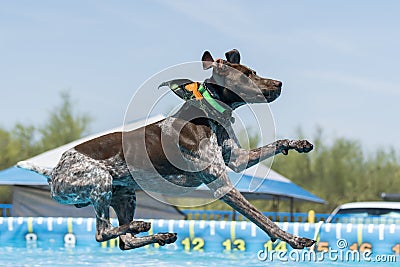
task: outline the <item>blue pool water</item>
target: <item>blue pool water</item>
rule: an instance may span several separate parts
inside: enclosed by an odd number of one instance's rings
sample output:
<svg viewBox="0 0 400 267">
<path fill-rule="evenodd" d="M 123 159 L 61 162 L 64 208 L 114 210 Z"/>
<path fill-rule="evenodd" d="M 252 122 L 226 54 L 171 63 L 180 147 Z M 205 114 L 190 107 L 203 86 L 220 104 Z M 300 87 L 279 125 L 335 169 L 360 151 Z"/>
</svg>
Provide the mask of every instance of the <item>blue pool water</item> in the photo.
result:
<svg viewBox="0 0 400 267">
<path fill-rule="evenodd" d="M 317 266 L 398 266 L 399 258 L 396 263 L 348 262 L 336 262 L 330 261 L 312 262 L 306 261 L 298 262 L 286 261 L 288 262 L 276 261 L 260 261 L 257 256 L 257 253 L 243 252 L 222 253 L 212 252 L 188 252 L 164 249 L 139 249 L 128 251 L 121 251 L 117 248 L 88 248 L 82 247 L 49 249 L 18 247 L 0 247 L 0 266 L 105 266 L 116 266 L 120 267 L 131 266 L 172 266 L 176 267 L 185 266 L 220 266 L 309 266 L 307 267 Z"/>
<path fill-rule="evenodd" d="M 178 232 L 178 240 L 173 244 L 162 247 L 153 245 L 129 251 L 120 251 L 116 240 L 99 243 L 95 241 L 95 221 L 91 218 L 24 218 L 0 217 L 0 266 L 116 266 L 120 267 L 127 266 L 208 266 L 308 266 L 398 266 L 400 261 L 400 225 L 325 224 L 295 223 L 283 223 L 279 226 L 294 234 L 308 237 L 319 236 L 319 241 L 315 247 L 317 258 L 303 257 L 296 260 L 295 256 L 305 256 L 310 250 L 293 250 L 283 241 L 272 242 L 265 233 L 250 222 L 158 220 L 150 220 L 152 227 L 145 235 L 163 232 Z M 323 251 L 333 252 L 342 254 L 371 252 L 370 263 L 362 260 L 338 258 L 334 260 L 329 256 L 322 259 Z M 394 257 L 385 263 L 375 257 L 381 256 Z M 280 253 L 288 253 L 281 257 Z M 265 259 L 268 254 L 269 258 Z"/>
</svg>

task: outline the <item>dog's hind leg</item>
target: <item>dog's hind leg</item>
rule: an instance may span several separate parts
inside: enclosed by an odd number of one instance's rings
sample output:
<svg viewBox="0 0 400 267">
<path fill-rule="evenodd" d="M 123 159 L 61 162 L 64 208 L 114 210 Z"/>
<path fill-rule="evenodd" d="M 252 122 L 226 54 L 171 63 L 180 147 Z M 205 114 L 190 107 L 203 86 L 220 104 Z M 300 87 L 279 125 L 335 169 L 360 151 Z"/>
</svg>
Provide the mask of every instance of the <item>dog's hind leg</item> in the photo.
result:
<svg viewBox="0 0 400 267">
<path fill-rule="evenodd" d="M 133 235 L 137 234 L 141 232 L 146 232 L 150 229 L 151 225 L 149 222 L 139 221 L 133 221 L 136 203 L 136 198 L 134 189 L 126 186 L 113 186 L 113 194 L 111 204 L 118 217 L 120 231 L 122 229 L 125 233 L 129 233 Z M 119 245 L 121 249 L 125 249 L 126 247 L 123 236 L 120 235 Z"/>
<path fill-rule="evenodd" d="M 97 174 L 98 178 L 96 180 L 98 183 L 91 193 L 91 201 L 94 207 L 96 215 L 96 241 L 101 242 L 106 241 L 115 238 L 128 232 L 136 232 L 147 231 L 145 230 L 150 227 L 145 223 L 139 224 L 128 224 L 117 227 L 112 226 L 111 221 L 110 223 L 109 209 L 112 204 L 113 200 L 113 196 L 112 179 L 111 175 L 105 170 L 101 170 L 101 168 L 97 168 L 98 173 Z M 132 208 L 128 208 L 126 212 L 127 214 L 131 213 L 130 218 L 132 218 L 134 210 Z M 114 202 L 119 198 L 117 196 Z M 122 216 L 126 218 L 126 215 Z M 134 201 L 134 194 L 133 199 Z"/>
<path fill-rule="evenodd" d="M 177 234 L 175 233 L 160 233 L 153 235 L 140 237 L 136 237 L 128 233 L 128 234 L 120 236 L 124 243 L 124 247 L 119 246 L 122 250 L 126 250 L 138 248 L 147 245 L 155 243 L 157 243 L 162 246 L 166 244 L 174 243 L 177 239 Z"/>
<path fill-rule="evenodd" d="M 150 224 L 145 222 L 132 222 L 116 227 L 112 226 L 109 219 L 109 205 L 102 203 L 95 203 L 94 207 L 96 211 L 96 241 L 101 242 L 109 240 L 128 233 L 132 233 L 136 234 L 140 232 L 148 231 L 150 227 Z"/>
</svg>

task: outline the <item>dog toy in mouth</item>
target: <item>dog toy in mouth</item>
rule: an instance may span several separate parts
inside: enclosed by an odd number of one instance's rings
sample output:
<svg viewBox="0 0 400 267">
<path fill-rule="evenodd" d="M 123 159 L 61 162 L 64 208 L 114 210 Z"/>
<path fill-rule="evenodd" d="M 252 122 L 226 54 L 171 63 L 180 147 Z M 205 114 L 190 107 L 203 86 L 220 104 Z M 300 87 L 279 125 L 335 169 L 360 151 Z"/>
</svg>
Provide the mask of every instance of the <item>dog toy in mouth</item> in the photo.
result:
<svg viewBox="0 0 400 267">
<path fill-rule="evenodd" d="M 214 109 L 220 113 L 225 114 L 228 110 L 215 100 L 210 93 L 206 88 L 204 84 L 198 82 L 194 82 L 188 79 L 176 79 L 161 83 L 158 87 L 159 88 L 164 86 L 168 86 L 174 93 L 182 99 L 186 101 L 187 100 L 195 99 L 200 101 L 204 100 Z"/>
</svg>

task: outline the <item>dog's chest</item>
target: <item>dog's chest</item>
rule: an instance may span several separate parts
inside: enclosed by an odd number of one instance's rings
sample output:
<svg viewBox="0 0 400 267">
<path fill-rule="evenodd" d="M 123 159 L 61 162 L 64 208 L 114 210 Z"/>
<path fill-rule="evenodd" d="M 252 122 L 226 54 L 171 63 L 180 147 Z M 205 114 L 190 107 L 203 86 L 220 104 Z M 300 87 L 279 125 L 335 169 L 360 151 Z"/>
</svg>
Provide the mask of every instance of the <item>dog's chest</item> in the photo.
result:
<svg viewBox="0 0 400 267">
<path fill-rule="evenodd" d="M 124 159 L 121 154 L 118 154 L 110 158 L 104 160 L 100 160 L 100 163 L 104 165 L 105 166 L 107 170 L 114 179 L 117 178 L 123 177 L 130 176 L 130 172 Z"/>
</svg>

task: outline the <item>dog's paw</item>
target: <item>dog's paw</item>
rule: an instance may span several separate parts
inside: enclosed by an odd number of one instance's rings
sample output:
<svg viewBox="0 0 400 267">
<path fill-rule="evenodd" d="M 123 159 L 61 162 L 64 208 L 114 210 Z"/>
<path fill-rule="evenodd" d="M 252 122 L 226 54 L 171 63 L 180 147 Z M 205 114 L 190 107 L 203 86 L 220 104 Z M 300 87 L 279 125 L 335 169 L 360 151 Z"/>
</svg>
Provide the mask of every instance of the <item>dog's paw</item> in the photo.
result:
<svg viewBox="0 0 400 267">
<path fill-rule="evenodd" d="M 132 221 L 129 226 L 130 232 L 137 233 L 145 232 L 149 231 L 151 227 L 151 223 L 150 222 L 138 221 Z"/>
<path fill-rule="evenodd" d="M 294 140 L 292 145 L 295 150 L 300 153 L 306 153 L 310 152 L 313 148 L 313 145 L 309 142 L 306 140 Z"/>
<path fill-rule="evenodd" d="M 282 154 L 287 155 L 289 151 L 289 150 L 293 149 L 300 153 L 306 153 L 310 152 L 313 148 L 313 145 L 309 142 L 306 140 L 287 140 L 287 139 L 281 141 L 281 150 Z"/>
<path fill-rule="evenodd" d="M 177 233 L 159 233 L 161 234 L 157 234 L 158 239 L 157 243 L 162 246 L 164 246 L 166 244 L 174 243 L 177 239 Z"/>
<path fill-rule="evenodd" d="M 311 247 L 316 241 L 311 239 L 295 236 L 292 240 L 288 241 L 289 244 L 292 248 L 297 249 L 302 249 L 306 247 Z"/>
</svg>

